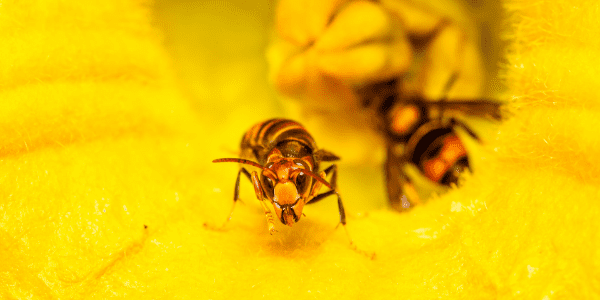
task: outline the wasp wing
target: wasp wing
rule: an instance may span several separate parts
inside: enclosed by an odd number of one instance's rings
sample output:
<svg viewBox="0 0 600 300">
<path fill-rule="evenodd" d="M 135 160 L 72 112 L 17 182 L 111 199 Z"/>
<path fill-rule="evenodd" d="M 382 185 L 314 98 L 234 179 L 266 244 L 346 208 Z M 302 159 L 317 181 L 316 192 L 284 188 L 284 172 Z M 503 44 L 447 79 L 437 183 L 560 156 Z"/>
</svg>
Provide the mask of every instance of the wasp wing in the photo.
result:
<svg viewBox="0 0 600 300">
<path fill-rule="evenodd" d="M 316 160 L 320 162 L 328 162 L 340 160 L 340 157 L 328 151 L 323 149 L 318 149 L 320 150 L 315 151 L 314 155 Z"/>
</svg>

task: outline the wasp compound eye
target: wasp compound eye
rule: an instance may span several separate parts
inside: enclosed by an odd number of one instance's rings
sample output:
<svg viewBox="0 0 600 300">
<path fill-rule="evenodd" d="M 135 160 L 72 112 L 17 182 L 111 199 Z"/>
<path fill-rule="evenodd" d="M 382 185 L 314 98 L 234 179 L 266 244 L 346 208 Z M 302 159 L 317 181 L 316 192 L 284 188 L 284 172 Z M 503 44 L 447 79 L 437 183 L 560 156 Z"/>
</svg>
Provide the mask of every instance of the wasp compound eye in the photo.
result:
<svg viewBox="0 0 600 300">
<path fill-rule="evenodd" d="M 274 181 L 270 178 L 267 176 L 262 176 L 262 184 L 265 191 L 269 199 L 272 199 L 274 195 Z"/>
<path fill-rule="evenodd" d="M 303 173 L 302 172 L 298 173 L 298 174 L 295 179 L 295 184 L 300 195 L 304 194 L 308 189 L 311 178 Z"/>
</svg>

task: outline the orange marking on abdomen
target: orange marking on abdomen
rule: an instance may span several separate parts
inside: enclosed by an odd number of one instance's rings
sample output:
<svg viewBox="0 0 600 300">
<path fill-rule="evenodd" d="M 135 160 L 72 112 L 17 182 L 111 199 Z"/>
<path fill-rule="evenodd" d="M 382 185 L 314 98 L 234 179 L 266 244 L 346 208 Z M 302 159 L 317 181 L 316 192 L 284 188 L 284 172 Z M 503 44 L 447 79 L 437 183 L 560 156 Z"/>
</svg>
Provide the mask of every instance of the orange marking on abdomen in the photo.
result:
<svg viewBox="0 0 600 300">
<path fill-rule="evenodd" d="M 439 182 L 443 176 L 450 168 L 456 164 L 456 162 L 467 154 L 463 145 L 459 138 L 455 135 L 452 135 L 445 138 L 443 142 L 443 146 L 438 157 L 424 162 L 423 165 L 423 170 L 426 177 L 435 182 Z"/>
<path fill-rule="evenodd" d="M 399 134 L 406 134 L 414 127 L 420 116 L 419 109 L 413 105 L 407 106 L 397 106 L 392 112 L 392 117 L 391 128 L 394 133 Z"/>
</svg>

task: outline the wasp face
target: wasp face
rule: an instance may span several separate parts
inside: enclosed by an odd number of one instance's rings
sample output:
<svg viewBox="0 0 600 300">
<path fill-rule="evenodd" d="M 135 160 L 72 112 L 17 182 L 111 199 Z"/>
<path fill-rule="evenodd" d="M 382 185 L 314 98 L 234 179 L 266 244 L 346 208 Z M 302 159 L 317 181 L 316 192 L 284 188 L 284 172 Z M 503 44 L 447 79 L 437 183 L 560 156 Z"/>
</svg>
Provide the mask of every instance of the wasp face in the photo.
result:
<svg viewBox="0 0 600 300">
<path fill-rule="evenodd" d="M 298 193 L 296 186 L 292 182 L 288 181 L 288 182 L 275 184 L 274 192 L 273 205 L 276 214 L 283 224 L 290 226 L 294 223 L 299 221 L 304 206 L 304 202 L 302 198 Z"/>
<path fill-rule="evenodd" d="M 282 158 L 277 161 L 269 164 L 266 167 L 273 172 L 263 172 L 262 177 L 262 186 L 267 196 L 271 201 L 273 205 L 275 213 L 283 224 L 291 226 L 300 219 L 312 182 L 312 178 L 301 171 L 308 165 L 299 159 L 294 159 Z"/>
</svg>

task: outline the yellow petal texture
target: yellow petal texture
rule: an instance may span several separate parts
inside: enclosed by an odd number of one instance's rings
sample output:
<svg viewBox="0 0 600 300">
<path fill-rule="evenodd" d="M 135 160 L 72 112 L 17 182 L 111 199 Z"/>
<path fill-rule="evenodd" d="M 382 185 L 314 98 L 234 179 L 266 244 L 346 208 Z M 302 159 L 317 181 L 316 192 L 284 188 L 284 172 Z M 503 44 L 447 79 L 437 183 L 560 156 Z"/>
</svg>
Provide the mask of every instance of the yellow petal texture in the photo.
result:
<svg viewBox="0 0 600 300">
<path fill-rule="evenodd" d="M 285 39 L 301 46 L 305 46 L 312 42 L 323 33 L 332 16 L 344 3 L 348 2 L 348 0 L 309 0 L 305 1 L 287 0 L 278 1 L 278 7 L 276 15 L 276 27 L 280 35 Z"/>
<path fill-rule="evenodd" d="M 426 99 L 440 99 L 446 97 L 450 99 L 474 99 L 482 96 L 483 84 L 482 79 L 484 75 L 480 54 L 480 50 L 475 47 L 473 39 L 469 39 L 459 26 L 458 27 L 453 24 L 449 24 L 438 33 L 426 50 L 425 57 L 420 74 L 422 82 L 419 88 L 420 94 L 424 95 Z M 457 76 L 455 82 L 447 90 L 447 85 L 453 75 Z"/>
<path fill-rule="evenodd" d="M 279 1 L 276 11 L 277 19 L 275 23 L 278 41 L 274 42 L 269 53 L 273 66 L 273 83 L 282 93 L 309 101 L 315 100 L 314 91 L 320 89 L 325 97 L 316 98 L 321 103 L 336 103 L 336 91 L 345 89 L 344 94 L 352 94 L 354 85 L 381 80 L 388 80 L 407 71 L 412 61 L 412 50 L 401 23 L 392 20 L 389 12 L 380 4 L 368 1 L 326 1 L 320 2 L 309 0 Z"/>
<path fill-rule="evenodd" d="M 502 75 L 507 87 L 509 118 L 478 152 L 485 159 L 461 187 L 402 214 L 389 210 L 385 203 L 381 165 L 340 163 L 338 183 L 348 213 L 348 229 L 358 248 L 378 254 L 373 261 L 351 249 L 342 228 L 337 228 L 337 205 L 332 198 L 304 208 L 302 220 L 291 228 L 277 224 L 278 233 L 269 236 L 263 212 L 248 181 L 242 180 L 241 199 L 225 231 L 206 230 L 202 224 L 223 224 L 231 207 L 237 164 L 211 164 L 214 158 L 235 156 L 243 132 L 255 123 L 271 117 L 287 117 L 267 82 L 264 49 L 275 9 L 260 2 L 191 2 L 97 1 L 2 1 L 0 7 L 0 272 L 0 299 L 308 299 L 600 299 L 599 181 L 598 99 L 600 15 L 597 2 L 568 0 L 541 2 L 506 0 L 508 49 Z M 335 153 L 352 153 L 353 147 L 336 149 L 334 139 L 316 139 L 319 145 Z M 157 24 L 166 31 L 163 36 L 152 26 Z M 166 55 L 163 40 L 172 56 Z"/>
<path fill-rule="evenodd" d="M 372 43 L 364 46 L 355 47 L 342 52 L 326 53 L 318 54 L 316 59 L 319 69 L 326 74 L 350 84 L 358 84 L 373 81 L 379 79 L 386 79 L 401 73 L 409 67 L 410 57 L 412 56 L 408 43 L 401 43 L 397 45 L 391 45 L 380 43 Z"/>
<path fill-rule="evenodd" d="M 440 20 L 439 13 L 430 10 L 424 5 L 420 5 L 411 1 L 383 0 L 381 2 L 383 6 L 399 18 L 408 32 L 418 35 L 423 35 L 432 31 L 442 20 Z"/>
<path fill-rule="evenodd" d="M 356 1 L 348 3 L 338 14 L 336 14 L 330 24 L 316 42 L 314 47 L 318 51 L 329 51 L 342 50 L 366 41 L 370 39 L 375 40 L 383 39 L 391 35 L 392 29 L 389 18 L 383 7 L 379 6 L 374 3 L 365 1 Z"/>
</svg>

